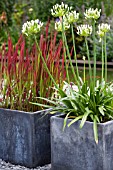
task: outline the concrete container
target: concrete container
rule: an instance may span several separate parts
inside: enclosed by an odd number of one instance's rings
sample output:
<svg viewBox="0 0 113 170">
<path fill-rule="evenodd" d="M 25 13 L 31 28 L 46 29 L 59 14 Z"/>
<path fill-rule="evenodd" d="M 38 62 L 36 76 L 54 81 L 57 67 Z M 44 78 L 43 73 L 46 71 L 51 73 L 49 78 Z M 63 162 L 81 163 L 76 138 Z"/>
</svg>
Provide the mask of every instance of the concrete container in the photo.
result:
<svg viewBox="0 0 113 170">
<path fill-rule="evenodd" d="M 18 164 L 32 168 L 41 165 L 39 166 L 44 165 L 50 163 L 51 159 L 50 140 L 50 119 L 51 115 L 49 114 L 44 114 L 50 111 L 49 109 L 35 112 L 27 112 L 0 108 L 0 158 L 8 162 L 10 162 L 14 164 Z"/>
<path fill-rule="evenodd" d="M 66 127 L 64 131 L 62 130 L 63 126 L 64 119 L 62 117 L 58 116 L 55 116 L 51 117 L 51 162 L 52 170 L 113 170 L 113 121 L 105 122 L 107 123 L 102 123 L 98 124 L 98 128 L 99 142 L 98 144 L 95 143 L 93 129 L 93 122 L 86 122 L 82 129 L 79 128 L 80 122 L 81 121 L 78 121 L 69 127 Z M 67 124 L 72 120 L 68 119 Z"/>
</svg>

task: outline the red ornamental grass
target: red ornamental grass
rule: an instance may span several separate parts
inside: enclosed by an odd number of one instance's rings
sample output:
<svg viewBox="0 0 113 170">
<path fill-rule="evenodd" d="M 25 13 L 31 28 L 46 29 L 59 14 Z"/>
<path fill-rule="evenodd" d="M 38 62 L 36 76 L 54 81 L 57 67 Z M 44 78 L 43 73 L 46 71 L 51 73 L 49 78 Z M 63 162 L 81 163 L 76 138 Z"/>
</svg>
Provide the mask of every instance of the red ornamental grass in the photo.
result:
<svg viewBox="0 0 113 170">
<path fill-rule="evenodd" d="M 30 102 L 36 102 L 40 100 L 35 97 L 47 97 L 47 98 L 51 97 L 53 92 L 54 92 L 53 88 L 53 84 L 48 74 L 45 69 L 39 53 L 37 49 L 35 43 L 33 46 L 31 51 L 29 53 L 29 51 L 25 46 L 25 40 L 23 36 L 21 35 L 16 45 L 14 46 L 10 37 L 8 37 L 8 48 L 4 43 L 3 45 L 0 54 L 0 107 L 15 109 L 27 111 L 35 111 L 41 109 L 43 109 L 29 103 Z M 39 43 L 42 54 L 46 62 L 48 67 L 56 82 L 61 86 L 66 77 L 65 69 L 64 64 L 63 45 L 61 40 L 57 44 L 56 39 L 57 33 L 55 32 L 52 36 L 52 33 L 50 37 L 48 33 L 49 27 L 48 23 L 45 29 L 46 33 L 47 34 L 41 34 L 40 37 L 40 41 Z M 60 63 L 61 58 L 62 59 L 62 63 Z"/>
</svg>

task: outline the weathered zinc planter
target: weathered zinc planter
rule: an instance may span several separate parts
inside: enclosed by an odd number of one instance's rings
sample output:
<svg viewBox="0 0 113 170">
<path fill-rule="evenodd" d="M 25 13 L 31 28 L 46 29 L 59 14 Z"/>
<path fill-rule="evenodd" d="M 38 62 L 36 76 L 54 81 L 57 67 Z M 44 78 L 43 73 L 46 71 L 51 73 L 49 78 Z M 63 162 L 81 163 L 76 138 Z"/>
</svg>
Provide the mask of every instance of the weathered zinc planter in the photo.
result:
<svg viewBox="0 0 113 170">
<path fill-rule="evenodd" d="M 81 129 L 79 128 L 80 120 L 69 127 L 66 127 L 64 131 L 62 130 L 63 124 L 64 119 L 58 116 L 55 116 L 51 117 L 51 158 L 52 170 L 113 170 L 113 121 L 108 121 L 110 122 L 98 124 L 98 128 L 99 142 L 97 145 L 94 140 L 93 127 L 93 123 L 91 122 L 86 122 L 83 128 Z M 66 122 L 68 123 L 71 121 L 69 120 Z"/>
<path fill-rule="evenodd" d="M 51 159 L 50 142 L 50 114 L 46 114 L 46 116 L 44 116 L 45 113 L 50 111 L 48 110 L 39 111 L 31 113 L 27 112 L 0 108 L 0 158 L 6 161 L 8 161 L 12 163 L 17 164 L 23 165 L 29 167 L 35 167 L 39 165 L 43 165 L 49 163 L 50 163 Z"/>
</svg>

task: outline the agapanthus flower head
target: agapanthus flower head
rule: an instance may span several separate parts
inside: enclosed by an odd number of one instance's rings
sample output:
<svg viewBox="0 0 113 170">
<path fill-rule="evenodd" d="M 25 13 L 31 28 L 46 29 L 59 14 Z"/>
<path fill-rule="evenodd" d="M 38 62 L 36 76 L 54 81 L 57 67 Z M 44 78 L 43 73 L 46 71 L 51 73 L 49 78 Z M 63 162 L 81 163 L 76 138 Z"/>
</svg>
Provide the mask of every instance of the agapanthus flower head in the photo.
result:
<svg viewBox="0 0 113 170">
<path fill-rule="evenodd" d="M 95 20 L 99 18 L 100 16 L 101 9 L 98 10 L 96 7 L 96 9 L 90 8 L 85 10 L 87 11 L 84 13 L 86 19 L 95 19 Z"/>
<path fill-rule="evenodd" d="M 103 23 L 98 25 L 98 29 L 97 33 L 100 38 L 99 42 L 100 40 L 100 43 L 103 36 L 104 38 L 106 31 L 107 33 L 110 29 L 110 25 L 106 23 Z"/>
<path fill-rule="evenodd" d="M 70 25 L 67 21 L 67 19 L 66 21 L 64 16 L 62 20 L 58 19 L 56 20 L 55 25 L 55 29 L 60 32 L 61 32 L 64 30 L 62 29 L 67 30 L 70 28 Z M 62 23 L 63 21 L 63 25 Z"/>
<path fill-rule="evenodd" d="M 78 13 L 75 11 L 70 11 L 72 12 L 68 12 L 65 16 L 67 20 L 67 23 L 68 21 L 70 25 L 71 24 L 75 22 L 77 22 L 77 21 L 79 18 L 79 13 Z"/>
<path fill-rule="evenodd" d="M 106 23 L 103 23 L 98 25 L 98 29 L 104 32 L 105 33 L 109 31 L 110 29 L 110 25 Z"/>
<path fill-rule="evenodd" d="M 78 35 L 86 37 L 92 34 L 92 26 L 88 25 L 81 25 L 77 27 L 77 34 L 80 34 Z"/>
<path fill-rule="evenodd" d="M 97 33 L 100 38 L 104 37 L 105 33 L 101 30 L 98 30 Z"/>
<path fill-rule="evenodd" d="M 69 7 L 66 3 L 65 5 L 62 1 L 61 5 L 57 4 L 53 6 L 53 9 L 51 9 L 51 14 L 55 17 L 61 17 L 65 15 L 67 13 L 73 8 L 71 7 Z"/>
<path fill-rule="evenodd" d="M 41 28 L 43 25 L 43 23 L 38 19 L 34 20 L 28 21 L 27 22 L 23 24 L 22 29 L 22 33 L 26 35 L 26 36 L 38 33 L 41 29 Z"/>
</svg>

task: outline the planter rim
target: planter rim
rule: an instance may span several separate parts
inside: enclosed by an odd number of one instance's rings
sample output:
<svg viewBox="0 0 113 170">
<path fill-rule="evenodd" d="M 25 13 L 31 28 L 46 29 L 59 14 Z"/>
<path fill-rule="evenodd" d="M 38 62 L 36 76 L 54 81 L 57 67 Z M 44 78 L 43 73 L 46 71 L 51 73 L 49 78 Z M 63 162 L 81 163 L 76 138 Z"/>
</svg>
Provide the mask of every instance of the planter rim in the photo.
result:
<svg viewBox="0 0 113 170">
<path fill-rule="evenodd" d="M 62 113 L 61 114 L 52 116 L 51 119 L 51 120 L 54 119 L 64 119 L 62 116 L 66 115 Z M 108 125 L 112 123 L 113 123 L 113 120 L 109 120 L 109 121 L 102 123 L 96 123 L 99 125 L 103 126 Z M 87 121 L 85 122 L 88 124 L 93 124 L 93 122 Z M 81 120 L 78 120 L 78 122 L 81 122 Z M 73 119 L 68 119 L 70 121 Z"/>
<path fill-rule="evenodd" d="M 0 108 L 0 110 L 1 110 L 5 111 L 3 110 L 10 111 L 8 110 L 16 112 L 18 111 L 19 113 L 32 114 L 30 115 L 36 114 L 42 112 L 46 112 L 44 111 L 49 112 L 51 109 L 52 111 L 52 108 L 40 110 L 33 112 L 28 112 L 21 110 L 16 110 L 4 108 Z"/>
</svg>

